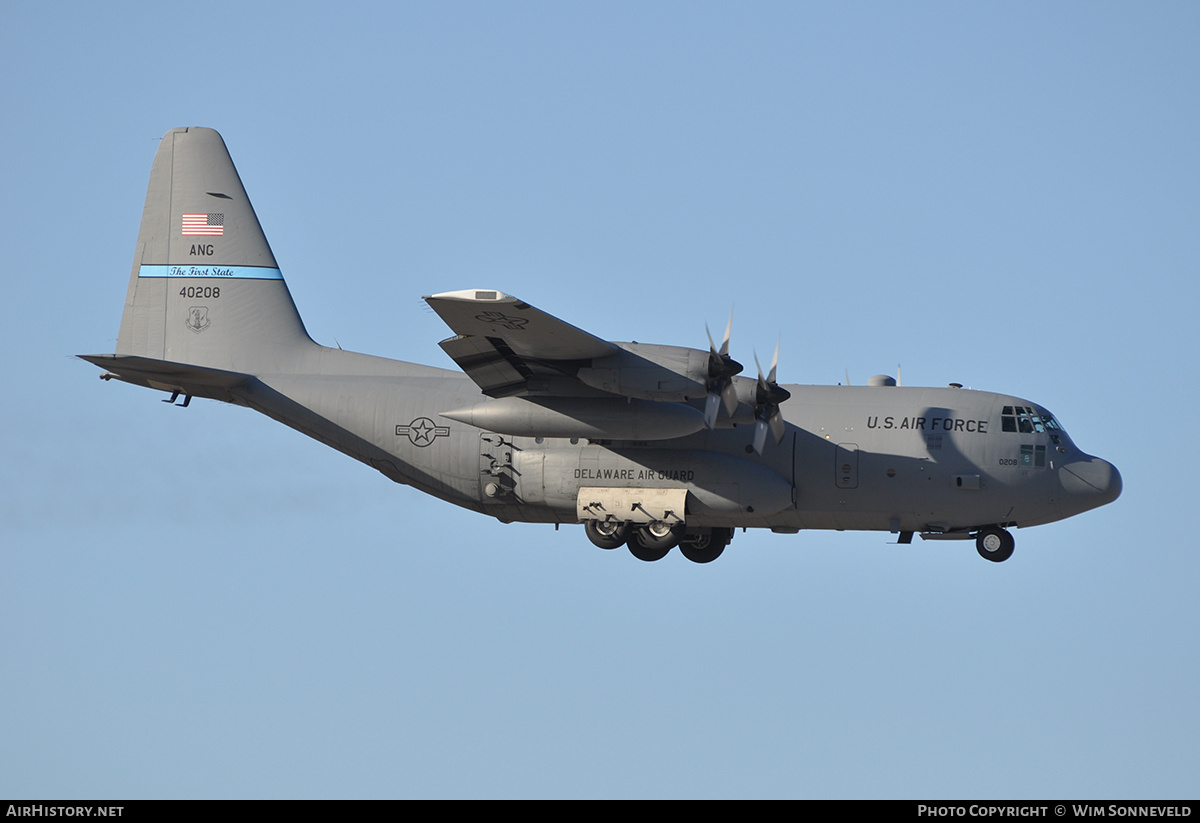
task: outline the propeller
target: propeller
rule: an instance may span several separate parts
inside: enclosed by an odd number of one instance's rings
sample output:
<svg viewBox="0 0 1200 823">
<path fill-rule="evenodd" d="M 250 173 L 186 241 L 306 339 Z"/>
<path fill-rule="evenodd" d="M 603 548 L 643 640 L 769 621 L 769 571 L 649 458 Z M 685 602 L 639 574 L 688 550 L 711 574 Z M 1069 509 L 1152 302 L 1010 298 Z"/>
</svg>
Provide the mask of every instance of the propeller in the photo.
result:
<svg viewBox="0 0 1200 823">
<path fill-rule="evenodd" d="M 715 426 L 720 408 L 723 407 L 727 416 L 732 416 L 738 404 L 736 387 L 732 378 L 743 370 L 743 366 L 729 355 L 732 320 L 731 312 L 721 347 L 717 349 L 706 323 L 706 332 L 710 346 L 710 352 L 708 364 L 707 395 L 704 420 L 710 430 Z"/>
<path fill-rule="evenodd" d="M 758 381 L 755 393 L 755 430 L 753 446 L 755 452 L 762 456 L 768 429 L 777 444 L 782 438 L 785 430 L 785 426 L 779 406 L 791 397 L 790 392 L 778 385 L 776 378 L 779 353 L 778 341 L 768 375 L 764 377 L 761 367 L 755 354 L 755 362 L 758 372 Z"/>
</svg>

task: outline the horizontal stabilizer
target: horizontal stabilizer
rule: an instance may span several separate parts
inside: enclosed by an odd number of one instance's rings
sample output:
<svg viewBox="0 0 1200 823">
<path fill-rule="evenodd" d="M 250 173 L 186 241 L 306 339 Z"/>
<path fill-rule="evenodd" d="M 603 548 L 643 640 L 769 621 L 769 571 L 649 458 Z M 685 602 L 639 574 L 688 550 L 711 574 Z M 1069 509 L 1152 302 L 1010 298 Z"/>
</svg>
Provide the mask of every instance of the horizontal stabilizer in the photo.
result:
<svg viewBox="0 0 1200 823">
<path fill-rule="evenodd" d="M 229 392 L 232 388 L 246 384 L 254 378 L 247 374 L 129 355 L 78 355 L 82 359 L 108 371 L 100 376 L 104 379 L 116 378 L 132 384 L 155 389 L 232 402 L 237 402 Z"/>
</svg>

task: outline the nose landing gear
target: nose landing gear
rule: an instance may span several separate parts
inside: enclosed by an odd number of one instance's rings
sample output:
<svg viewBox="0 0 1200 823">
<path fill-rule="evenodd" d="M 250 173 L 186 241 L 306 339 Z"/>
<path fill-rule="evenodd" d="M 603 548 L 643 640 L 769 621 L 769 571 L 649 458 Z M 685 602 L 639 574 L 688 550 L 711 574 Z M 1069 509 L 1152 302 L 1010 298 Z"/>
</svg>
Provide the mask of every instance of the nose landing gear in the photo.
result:
<svg viewBox="0 0 1200 823">
<path fill-rule="evenodd" d="M 991 526 L 979 530 L 976 536 L 976 544 L 978 553 L 984 558 L 992 562 L 1003 562 L 1013 555 L 1015 540 L 1007 530 L 997 526 Z"/>
</svg>

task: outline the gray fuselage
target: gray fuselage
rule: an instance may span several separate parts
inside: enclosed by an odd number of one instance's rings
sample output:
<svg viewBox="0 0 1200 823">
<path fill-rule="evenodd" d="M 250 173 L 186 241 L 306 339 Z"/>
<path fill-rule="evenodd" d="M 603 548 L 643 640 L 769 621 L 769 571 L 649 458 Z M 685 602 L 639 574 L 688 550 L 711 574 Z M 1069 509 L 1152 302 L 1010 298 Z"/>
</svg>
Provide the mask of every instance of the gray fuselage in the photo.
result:
<svg viewBox="0 0 1200 823">
<path fill-rule="evenodd" d="M 1043 408 L 1017 397 L 959 388 L 787 386 L 793 397 L 782 407 L 787 431 L 759 457 L 750 447 L 753 425 L 736 424 L 675 439 L 650 442 L 500 435 L 441 417 L 442 410 L 488 401 L 473 382 L 455 372 L 321 347 L 308 374 L 265 375 L 232 393 L 241 401 L 372 466 L 391 478 L 458 505 L 508 521 L 575 523 L 580 488 L 686 488 L 690 496 L 689 526 L 953 532 L 989 524 L 1028 526 L 1055 521 L 1110 502 L 1121 492 L 1120 475 L 1111 464 L 1080 451 L 1062 429 L 1041 424 L 1054 418 Z M 1022 408 L 1034 411 L 1034 426 L 1012 412 Z"/>
</svg>

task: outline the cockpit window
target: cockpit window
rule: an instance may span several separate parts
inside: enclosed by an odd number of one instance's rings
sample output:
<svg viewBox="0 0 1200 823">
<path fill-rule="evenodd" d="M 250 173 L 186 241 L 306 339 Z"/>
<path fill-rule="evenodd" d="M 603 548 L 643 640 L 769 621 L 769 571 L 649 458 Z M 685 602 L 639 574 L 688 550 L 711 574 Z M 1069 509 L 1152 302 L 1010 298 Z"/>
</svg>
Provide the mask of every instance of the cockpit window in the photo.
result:
<svg viewBox="0 0 1200 823">
<path fill-rule="evenodd" d="M 1035 433 L 1041 433 L 1061 430 L 1061 425 L 1048 413 L 1041 413 L 1031 407 L 1023 406 L 1003 406 L 1002 411 L 1002 430 L 1006 432 Z"/>
</svg>

